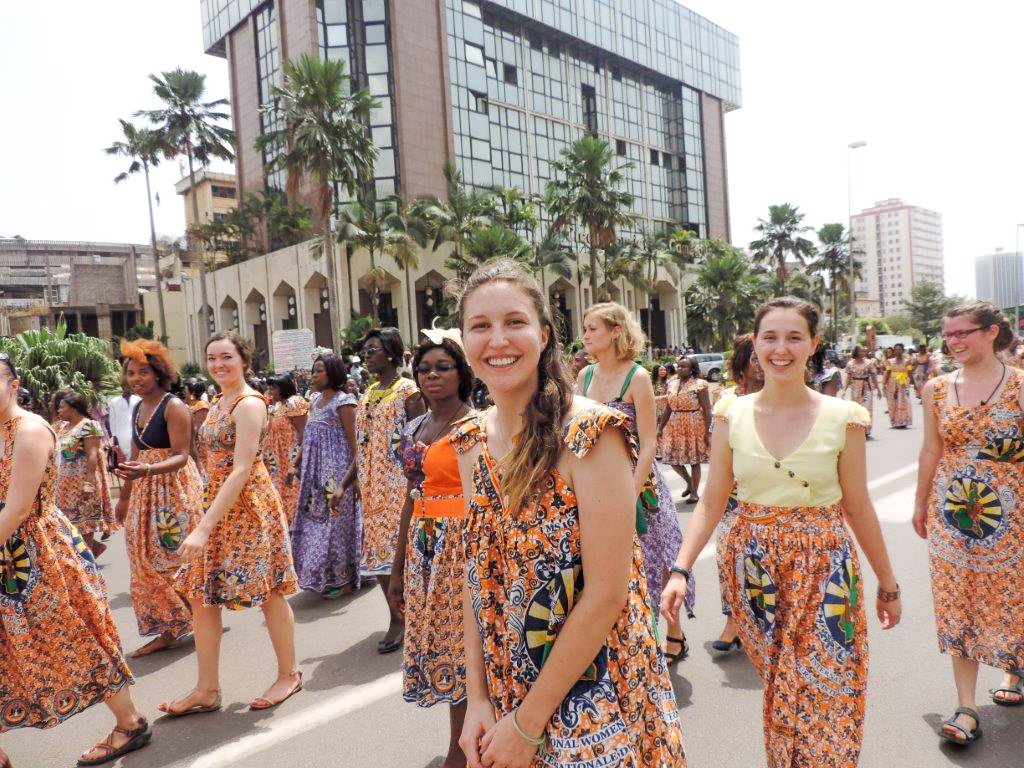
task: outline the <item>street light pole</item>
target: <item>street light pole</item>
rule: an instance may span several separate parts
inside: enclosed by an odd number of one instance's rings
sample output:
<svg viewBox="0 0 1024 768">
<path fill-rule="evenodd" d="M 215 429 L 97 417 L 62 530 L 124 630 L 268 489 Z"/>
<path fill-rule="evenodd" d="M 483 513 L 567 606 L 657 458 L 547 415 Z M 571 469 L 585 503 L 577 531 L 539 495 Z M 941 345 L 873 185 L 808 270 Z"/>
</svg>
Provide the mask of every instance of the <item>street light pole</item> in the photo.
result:
<svg viewBox="0 0 1024 768">
<path fill-rule="evenodd" d="M 851 154 L 853 150 L 866 146 L 866 142 L 858 141 L 848 144 L 847 160 L 848 168 L 847 180 L 848 184 L 848 216 L 847 223 L 848 227 L 849 257 L 849 272 L 848 277 L 850 301 L 851 323 L 851 350 L 857 344 L 858 329 L 856 313 L 856 274 L 853 250 L 854 250 L 852 232 L 852 203 L 851 180 Z"/>
<path fill-rule="evenodd" d="M 1020 312 L 1021 304 L 1024 303 L 1024 276 L 1022 276 L 1021 284 L 1018 285 L 1018 302 L 1015 308 L 1016 324 L 1014 331 L 1015 335 L 1020 332 Z M 1022 259 L 1020 248 L 1020 230 L 1024 227 L 1024 223 L 1017 223 L 1015 231 L 1016 238 L 1015 253 L 1015 258 L 1019 264 Z"/>
</svg>

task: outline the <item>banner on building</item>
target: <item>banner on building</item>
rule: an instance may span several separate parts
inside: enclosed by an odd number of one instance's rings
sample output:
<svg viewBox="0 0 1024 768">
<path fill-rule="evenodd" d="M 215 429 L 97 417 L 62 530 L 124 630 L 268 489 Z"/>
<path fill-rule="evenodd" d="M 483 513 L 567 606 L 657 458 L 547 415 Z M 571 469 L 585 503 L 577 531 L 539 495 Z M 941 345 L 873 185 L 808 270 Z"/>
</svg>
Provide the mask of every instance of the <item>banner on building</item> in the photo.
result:
<svg viewBox="0 0 1024 768">
<path fill-rule="evenodd" d="M 311 369 L 315 351 L 315 344 L 313 331 L 309 329 L 296 329 L 292 330 L 275 330 L 272 335 L 273 363 L 275 372 L 284 373 L 297 369 Z"/>
</svg>

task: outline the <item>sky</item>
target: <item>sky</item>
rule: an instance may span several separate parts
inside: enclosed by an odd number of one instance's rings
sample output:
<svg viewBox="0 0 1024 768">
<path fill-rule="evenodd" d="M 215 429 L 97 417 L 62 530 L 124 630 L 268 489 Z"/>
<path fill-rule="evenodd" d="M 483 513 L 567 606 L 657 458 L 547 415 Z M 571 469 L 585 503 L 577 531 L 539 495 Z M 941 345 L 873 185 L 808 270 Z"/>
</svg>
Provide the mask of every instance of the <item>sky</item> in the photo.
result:
<svg viewBox="0 0 1024 768">
<path fill-rule="evenodd" d="M 896 197 L 943 214 L 947 293 L 973 293 L 973 257 L 999 248 L 1014 249 L 1017 224 L 1024 222 L 1024 62 L 1021 56 L 1024 4 L 993 0 L 959 3 L 918 0 L 688 0 L 683 4 L 739 36 L 743 106 L 725 117 L 732 238 L 740 246 L 753 239 L 752 228 L 772 204 L 788 202 L 799 207 L 811 227 L 847 220 L 847 144 L 864 140 L 868 145 L 849 154 L 852 211 Z M 198 0 L 105 0 L 101 4 L 59 0 L 43 3 L 0 0 L 0 105 L 0 235 L 40 239 L 148 242 L 145 186 L 140 176 L 117 185 L 112 180 L 128 163 L 104 155 L 102 149 L 120 138 L 118 119 L 157 105 L 147 74 L 182 67 L 206 73 L 209 98 L 229 97 L 226 60 L 203 54 Z M 155 210 L 158 234 L 181 235 L 185 211 L 172 186 L 181 177 L 176 160 L 157 168 L 152 181 L 161 203 Z"/>
</svg>

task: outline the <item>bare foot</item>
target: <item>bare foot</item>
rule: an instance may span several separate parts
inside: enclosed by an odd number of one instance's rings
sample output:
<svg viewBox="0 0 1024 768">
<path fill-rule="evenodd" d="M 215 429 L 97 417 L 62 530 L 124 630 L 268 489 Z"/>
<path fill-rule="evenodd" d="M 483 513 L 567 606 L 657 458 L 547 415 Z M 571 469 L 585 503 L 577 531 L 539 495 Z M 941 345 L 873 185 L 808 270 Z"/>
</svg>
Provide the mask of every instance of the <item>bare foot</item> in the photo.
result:
<svg viewBox="0 0 1024 768">
<path fill-rule="evenodd" d="M 253 709 L 267 709 L 278 705 L 302 689 L 302 676 L 300 670 L 289 674 L 280 676 L 270 686 L 263 695 L 253 700 L 249 706 Z"/>
<path fill-rule="evenodd" d="M 1001 702 L 1013 705 L 1020 704 L 1024 699 L 1024 694 L 1018 689 L 1017 693 L 1000 690 L 993 694 L 993 698 Z M 1020 676 L 1010 673 L 1005 673 L 1000 688 L 1012 688 L 1017 687 L 1021 680 Z"/>
<path fill-rule="evenodd" d="M 181 638 L 177 638 L 173 635 L 168 633 L 163 633 L 143 646 L 128 654 L 130 658 L 140 658 L 158 652 L 175 648 L 179 646 L 187 636 Z"/>
<path fill-rule="evenodd" d="M 178 716 L 203 711 L 211 711 L 215 708 L 219 708 L 220 698 L 220 689 L 206 690 L 193 689 L 190 693 L 178 699 L 163 702 L 157 705 L 158 710 L 174 716 Z"/>
</svg>

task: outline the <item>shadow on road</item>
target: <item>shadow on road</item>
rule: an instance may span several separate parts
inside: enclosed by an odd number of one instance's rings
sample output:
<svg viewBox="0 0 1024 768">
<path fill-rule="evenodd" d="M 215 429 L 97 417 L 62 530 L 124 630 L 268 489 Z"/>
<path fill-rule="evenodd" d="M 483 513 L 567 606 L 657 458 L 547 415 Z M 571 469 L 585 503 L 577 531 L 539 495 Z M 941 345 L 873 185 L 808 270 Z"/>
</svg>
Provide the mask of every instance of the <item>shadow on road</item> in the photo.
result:
<svg viewBox="0 0 1024 768">
<path fill-rule="evenodd" d="M 345 686 L 352 686 L 371 682 L 401 668 L 402 654 L 398 652 L 386 655 L 377 653 L 377 642 L 384 635 L 383 631 L 368 636 L 338 653 L 301 659 L 300 663 L 308 670 L 309 665 L 317 665 L 313 671 L 306 674 L 304 688 L 311 691 L 330 690 Z"/>
<path fill-rule="evenodd" d="M 761 690 L 762 682 L 756 671 L 743 650 L 736 651 L 726 654 L 713 651 L 710 640 L 704 645 L 714 663 L 723 673 L 725 678 L 722 683 L 723 688 L 747 690 Z"/>
<path fill-rule="evenodd" d="M 982 737 L 970 747 L 963 747 L 943 741 L 936 734 L 937 747 L 950 764 L 961 766 L 983 766 L 987 768 L 1017 768 L 1024 763 L 1024 708 L 1009 708 L 992 704 L 977 707 L 981 719 Z M 942 715 L 933 712 L 923 715 L 922 719 L 937 734 L 941 724 L 952 712 Z"/>
</svg>

